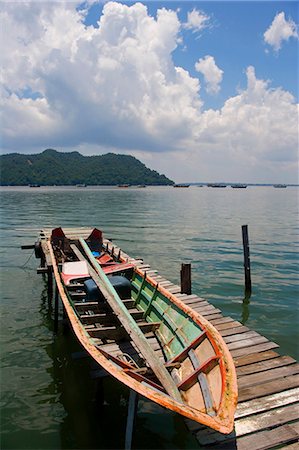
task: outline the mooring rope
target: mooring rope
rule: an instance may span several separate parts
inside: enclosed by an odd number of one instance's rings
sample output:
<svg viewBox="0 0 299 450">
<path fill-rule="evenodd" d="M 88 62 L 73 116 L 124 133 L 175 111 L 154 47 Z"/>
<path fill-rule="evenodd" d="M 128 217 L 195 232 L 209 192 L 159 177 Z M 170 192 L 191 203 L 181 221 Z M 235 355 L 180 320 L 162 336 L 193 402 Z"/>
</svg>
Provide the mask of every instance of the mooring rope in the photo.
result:
<svg viewBox="0 0 299 450">
<path fill-rule="evenodd" d="M 20 268 L 25 268 L 25 266 L 26 266 L 33 255 L 34 253 L 34 249 L 28 258 L 25 262 Z"/>
</svg>

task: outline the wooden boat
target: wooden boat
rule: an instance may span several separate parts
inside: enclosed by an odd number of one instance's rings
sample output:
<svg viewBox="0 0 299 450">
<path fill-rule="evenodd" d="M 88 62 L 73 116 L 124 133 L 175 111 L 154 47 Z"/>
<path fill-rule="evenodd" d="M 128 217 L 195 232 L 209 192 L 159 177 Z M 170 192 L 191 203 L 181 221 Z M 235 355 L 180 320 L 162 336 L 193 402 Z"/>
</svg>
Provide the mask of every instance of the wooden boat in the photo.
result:
<svg viewBox="0 0 299 450">
<path fill-rule="evenodd" d="M 206 186 L 214 188 L 226 188 L 227 186 L 226 184 L 222 183 L 210 183 Z"/>
<path fill-rule="evenodd" d="M 222 433 L 229 433 L 233 430 L 234 414 L 237 402 L 237 386 L 235 369 L 232 358 L 220 334 L 209 322 L 156 282 L 151 274 L 137 267 L 136 259 L 134 264 L 130 263 L 128 256 L 120 251 L 115 255 L 111 242 L 103 239 L 101 231 L 95 228 L 87 239 L 70 235 L 66 236 L 60 227 L 51 232 L 43 243 L 47 250 L 52 265 L 58 291 L 71 326 L 80 343 L 95 361 L 110 374 L 136 392 L 164 407 Z"/>
<path fill-rule="evenodd" d="M 243 184 L 237 183 L 236 184 L 232 184 L 231 187 L 235 189 L 243 189 L 247 188 L 247 184 Z"/>
</svg>

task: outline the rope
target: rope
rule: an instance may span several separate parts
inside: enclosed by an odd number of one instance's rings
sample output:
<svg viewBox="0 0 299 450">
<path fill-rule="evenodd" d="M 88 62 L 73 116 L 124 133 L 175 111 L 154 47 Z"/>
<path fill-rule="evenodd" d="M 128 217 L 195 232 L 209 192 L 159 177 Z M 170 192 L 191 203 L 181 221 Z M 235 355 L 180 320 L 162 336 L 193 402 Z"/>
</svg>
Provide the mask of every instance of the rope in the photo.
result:
<svg viewBox="0 0 299 450">
<path fill-rule="evenodd" d="M 34 249 L 28 258 L 25 262 L 21 267 L 22 268 L 24 268 L 26 266 L 33 255 L 34 253 Z"/>
</svg>

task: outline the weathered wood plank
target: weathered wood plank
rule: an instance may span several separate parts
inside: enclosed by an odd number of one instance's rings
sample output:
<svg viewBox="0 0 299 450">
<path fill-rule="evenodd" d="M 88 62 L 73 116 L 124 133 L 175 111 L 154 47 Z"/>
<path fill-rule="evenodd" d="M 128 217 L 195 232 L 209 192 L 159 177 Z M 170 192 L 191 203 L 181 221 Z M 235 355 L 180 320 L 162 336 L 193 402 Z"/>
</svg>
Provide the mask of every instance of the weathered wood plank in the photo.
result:
<svg viewBox="0 0 299 450">
<path fill-rule="evenodd" d="M 280 356 L 280 357 L 258 362 L 237 368 L 237 373 L 238 379 L 243 376 L 258 372 L 284 366 L 295 363 L 296 361 L 292 358 L 288 356 Z"/>
<path fill-rule="evenodd" d="M 264 383 L 250 387 L 241 387 L 239 390 L 239 402 L 245 401 L 284 391 L 285 390 L 294 388 L 299 387 L 299 375 L 293 375 L 286 378 L 282 378 L 278 380 L 273 380 L 269 382 Z"/>
<path fill-rule="evenodd" d="M 281 448 L 289 450 L 298 450 L 298 433 L 289 425 L 283 425 L 274 429 L 262 431 L 257 433 L 244 436 L 237 439 L 237 441 L 231 441 L 226 443 L 222 443 L 218 445 L 211 447 L 214 450 L 231 450 L 235 449 L 240 450 L 266 450 L 274 448 Z M 286 447 L 281 447 L 283 444 L 295 443 L 291 445 Z"/>
<path fill-rule="evenodd" d="M 47 242 L 45 240 L 41 240 L 41 245 L 42 251 L 45 257 L 46 264 L 48 267 L 52 267 L 52 262 L 48 247 Z"/>
<path fill-rule="evenodd" d="M 245 347 L 249 347 L 253 346 L 257 344 L 262 344 L 268 342 L 268 339 L 262 336 L 258 335 L 258 336 L 251 338 L 242 340 L 235 342 L 229 343 L 227 344 L 228 348 L 232 351 L 233 350 L 241 349 Z"/>
<path fill-rule="evenodd" d="M 205 315 L 203 314 L 201 315 L 205 316 L 206 320 L 210 321 L 212 324 L 212 320 L 214 319 L 223 317 L 221 313 L 222 312 L 214 312 L 213 314 L 209 314 Z"/>
<path fill-rule="evenodd" d="M 180 292 L 180 287 L 176 285 L 173 285 L 172 283 L 171 287 L 166 288 L 168 292 L 173 293 L 171 294 L 175 294 L 179 292 Z"/>
<path fill-rule="evenodd" d="M 219 319 L 215 325 L 214 325 L 217 329 L 218 331 L 222 331 L 230 329 L 234 329 L 238 330 L 242 328 L 244 326 L 238 322 L 237 322 L 230 318 L 229 317 L 230 320 L 226 320 L 220 321 Z M 228 319 L 228 318 L 224 317 L 222 318 L 224 319 Z"/>
<path fill-rule="evenodd" d="M 207 445 L 216 442 L 224 442 L 227 440 L 231 440 L 238 436 L 238 443 L 239 441 L 239 437 L 251 433 L 255 433 L 259 431 L 262 431 L 271 427 L 275 427 L 286 424 L 287 422 L 299 419 L 298 418 L 298 404 L 294 404 L 278 408 L 270 412 L 265 412 L 259 413 L 253 416 L 242 418 L 236 421 L 235 422 L 235 431 L 229 435 L 225 435 L 208 430 L 204 433 L 203 431 L 198 432 L 197 436 L 201 444 Z"/>
<path fill-rule="evenodd" d="M 248 331 L 244 333 L 240 333 L 232 335 L 224 336 L 224 339 L 227 344 L 235 342 L 241 342 L 242 340 L 246 340 L 257 337 L 261 337 L 257 332 L 249 330 L 250 331 Z"/>
<path fill-rule="evenodd" d="M 299 401 L 299 388 L 293 388 L 295 389 L 286 390 L 282 392 L 277 393 L 263 397 L 244 402 L 239 403 L 235 415 L 235 419 L 236 419 L 254 414 L 264 411 L 269 411 L 278 407 L 282 407 L 284 405 L 291 404 Z"/>
<path fill-rule="evenodd" d="M 245 375 L 238 379 L 238 385 L 239 389 L 243 387 L 247 387 L 256 385 L 260 385 L 261 383 L 268 382 L 272 380 L 277 380 L 281 378 L 290 376 L 295 375 L 299 373 L 299 364 L 292 364 L 283 367 L 273 368 L 273 369 L 247 375 Z"/>
<path fill-rule="evenodd" d="M 280 347 L 278 345 L 272 342 L 267 342 L 259 344 L 248 347 L 236 349 L 231 349 L 231 355 L 232 355 L 234 359 L 241 356 L 253 354 L 262 352 L 268 350 L 269 350 Z"/>
<path fill-rule="evenodd" d="M 177 294 L 177 298 L 178 298 L 183 301 L 185 302 L 187 300 L 193 299 L 197 299 L 198 301 L 205 300 L 199 297 L 195 294 L 189 294 L 191 295 L 185 294 Z"/>
<path fill-rule="evenodd" d="M 222 314 L 221 317 L 212 319 L 210 320 L 217 329 L 220 324 L 229 323 L 233 323 L 231 322 L 237 323 L 230 317 L 224 317 Z"/>
<path fill-rule="evenodd" d="M 211 309 L 205 310 L 201 310 L 197 311 L 200 315 L 204 316 L 208 316 L 210 317 L 215 316 L 221 314 L 221 311 L 219 309 L 215 309 L 213 306 Z"/>
<path fill-rule="evenodd" d="M 268 360 L 280 356 L 276 351 L 275 353 L 272 349 L 267 351 L 263 351 L 259 353 L 246 355 L 235 358 L 234 361 L 235 367 L 238 367 L 250 365 L 257 362 L 262 361 Z"/>
<path fill-rule="evenodd" d="M 220 311 L 220 310 L 215 308 L 214 306 L 210 305 L 196 305 L 198 306 L 191 308 L 195 311 L 199 312 L 200 314 L 207 313 L 211 314 L 212 313 L 216 311 Z"/>
<path fill-rule="evenodd" d="M 188 299 L 183 300 L 184 303 L 192 308 L 195 306 L 204 305 L 210 305 L 206 300 L 200 299 L 199 298 L 195 296 L 195 297 Z M 182 300 L 179 295 L 175 295 L 181 300 Z"/>
<path fill-rule="evenodd" d="M 230 336 L 231 335 L 245 333 L 250 330 L 249 329 L 249 328 L 245 326 L 241 326 L 239 327 L 230 327 L 226 329 L 218 330 L 220 333 L 222 337 Z"/>
</svg>

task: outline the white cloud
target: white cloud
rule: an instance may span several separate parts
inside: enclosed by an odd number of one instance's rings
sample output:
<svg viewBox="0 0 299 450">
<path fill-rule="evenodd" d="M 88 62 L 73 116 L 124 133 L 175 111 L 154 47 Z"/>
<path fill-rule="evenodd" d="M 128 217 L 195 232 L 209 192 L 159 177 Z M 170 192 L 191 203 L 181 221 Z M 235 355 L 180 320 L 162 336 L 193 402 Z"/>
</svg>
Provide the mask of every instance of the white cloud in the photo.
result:
<svg viewBox="0 0 299 450">
<path fill-rule="evenodd" d="M 131 6 L 110 2 L 104 5 L 98 28 L 87 27 L 81 22 L 85 12 L 77 12 L 73 3 L 29 3 L 23 4 L 4 4 L 0 18 L 5 31 L 5 45 L 1 49 L 2 67 L 6 67 L 2 75 L 2 148 L 6 151 L 39 151 L 48 147 L 77 150 L 87 154 L 109 151 L 141 155 L 144 162 L 151 161 L 151 166 L 178 181 L 232 179 L 237 166 L 238 179 L 264 181 L 266 170 L 278 171 L 283 168 L 294 178 L 298 144 L 298 109 L 291 94 L 281 89 L 272 89 L 266 81 L 256 79 L 254 67 L 247 68 L 248 85 L 246 89 L 226 101 L 222 109 L 203 111 L 199 80 L 191 76 L 186 69 L 174 65 L 172 53 L 178 44 L 181 26 L 176 12 L 164 8 L 158 11 L 156 18 L 149 16 L 147 8 L 139 2 Z M 212 57 L 205 57 L 199 64 L 210 89 L 217 91 L 222 76 Z M 207 70 L 203 69 L 205 63 L 210 63 Z"/>
<path fill-rule="evenodd" d="M 187 22 L 182 25 L 186 29 L 191 30 L 194 32 L 198 32 L 210 26 L 210 17 L 203 12 L 195 9 L 194 9 L 190 12 L 188 12 L 187 17 Z"/>
<path fill-rule="evenodd" d="M 298 38 L 298 33 L 296 25 L 292 19 L 286 20 L 284 12 L 279 12 L 275 17 L 272 23 L 269 27 L 264 34 L 264 39 L 266 43 L 273 47 L 275 51 L 279 51 L 281 47 L 283 41 L 288 41 L 291 37 Z"/>
<path fill-rule="evenodd" d="M 223 75 L 223 71 L 216 65 L 214 57 L 208 55 L 204 56 L 206 57 L 200 59 L 195 65 L 195 70 L 203 74 L 207 87 L 207 92 L 214 94 L 218 93 L 220 89 L 220 84 L 222 80 Z"/>
<path fill-rule="evenodd" d="M 14 115 L 24 115 L 24 124 L 39 111 L 46 103 L 51 117 L 51 127 L 43 122 L 45 140 L 50 135 L 56 144 L 67 143 L 98 142 L 125 148 L 137 149 L 144 145 L 149 150 L 166 150 L 192 138 L 193 130 L 201 104 L 198 94 L 199 88 L 198 80 L 194 79 L 182 68 L 174 66 L 171 54 L 177 45 L 180 23 L 175 12 L 162 9 L 158 11 L 156 20 L 149 16 L 144 5 L 137 3 L 130 7 L 119 3 L 109 2 L 103 6 L 103 13 L 99 20 L 99 28 L 85 27 L 81 21 L 81 16 L 72 6 L 64 4 L 49 4 L 41 6 L 37 4 L 23 5 L 19 9 L 7 7 L 1 16 L 7 30 L 7 44 L 3 58 L 3 65 L 6 69 L 3 79 L 6 94 L 4 100 L 3 138 L 6 147 L 16 146 L 23 129 L 21 121 L 14 124 Z M 26 87 L 39 94 L 44 101 L 28 101 L 22 97 Z M 34 120 L 30 127 L 32 136 L 40 133 L 40 124 Z M 12 122 L 14 126 L 14 132 L 8 131 Z M 56 122 L 56 133 L 52 131 Z M 27 142 L 23 135 L 23 146 Z"/>
</svg>

